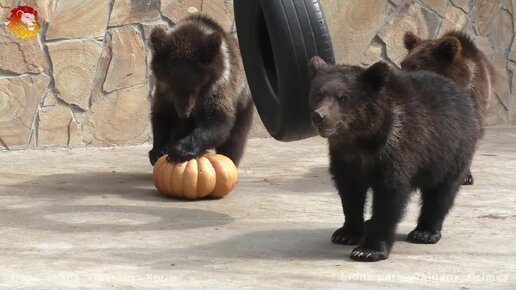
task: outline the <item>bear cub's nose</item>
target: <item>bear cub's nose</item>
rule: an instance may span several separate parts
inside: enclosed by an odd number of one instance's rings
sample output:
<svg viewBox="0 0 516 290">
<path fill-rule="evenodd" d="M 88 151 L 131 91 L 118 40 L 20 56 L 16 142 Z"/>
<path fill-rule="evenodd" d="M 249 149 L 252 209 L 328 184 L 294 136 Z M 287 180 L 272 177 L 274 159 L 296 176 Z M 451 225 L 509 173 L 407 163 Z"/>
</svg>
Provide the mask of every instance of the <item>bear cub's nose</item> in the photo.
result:
<svg viewBox="0 0 516 290">
<path fill-rule="evenodd" d="M 324 114 L 319 111 L 315 110 L 317 111 L 314 111 L 312 115 L 312 119 L 314 123 L 315 124 L 319 124 L 324 120 L 325 116 Z"/>
</svg>

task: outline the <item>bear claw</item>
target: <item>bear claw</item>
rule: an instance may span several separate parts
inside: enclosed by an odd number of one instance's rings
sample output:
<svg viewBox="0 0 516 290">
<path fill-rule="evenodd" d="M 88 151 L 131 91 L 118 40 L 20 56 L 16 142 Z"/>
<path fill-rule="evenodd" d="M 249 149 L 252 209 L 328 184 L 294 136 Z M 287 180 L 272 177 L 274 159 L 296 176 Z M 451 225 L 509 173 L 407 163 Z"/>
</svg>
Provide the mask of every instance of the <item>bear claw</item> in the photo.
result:
<svg viewBox="0 0 516 290">
<path fill-rule="evenodd" d="M 474 179 L 472 175 L 470 174 L 468 174 L 465 178 L 464 183 L 463 181 L 463 185 L 473 185 L 474 183 Z"/>
<path fill-rule="evenodd" d="M 361 237 L 357 235 L 353 235 L 348 233 L 347 232 L 344 228 L 340 228 L 334 232 L 330 240 L 334 243 L 344 245 L 358 245 L 360 241 Z"/>
<path fill-rule="evenodd" d="M 375 262 L 383 260 L 388 258 L 388 254 L 386 252 L 382 251 L 378 251 L 370 249 L 359 247 L 357 247 L 351 252 L 350 257 L 352 260 L 364 262 Z"/>
<path fill-rule="evenodd" d="M 167 153 L 161 150 L 157 150 L 153 149 L 149 151 L 148 154 L 151 165 L 153 165 L 154 166 L 158 159 Z"/>
</svg>

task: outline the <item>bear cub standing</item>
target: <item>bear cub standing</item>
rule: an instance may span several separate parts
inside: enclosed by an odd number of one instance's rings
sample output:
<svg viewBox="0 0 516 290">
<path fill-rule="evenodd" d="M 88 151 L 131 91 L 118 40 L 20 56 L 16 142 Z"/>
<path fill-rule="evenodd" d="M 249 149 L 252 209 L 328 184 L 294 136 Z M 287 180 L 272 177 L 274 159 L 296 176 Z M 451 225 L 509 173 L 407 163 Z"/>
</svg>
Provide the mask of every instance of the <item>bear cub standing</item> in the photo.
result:
<svg viewBox="0 0 516 290">
<path fill-rule="evenodd" d="M 485 125 L 485 120 L 488 112 L 490 99 L 492 94 L 493 86 L 496 81 L 496 74 L 494 68 L 487 58 L 477 47 L 468 35 L 459 31 L 449 31 L 441 37 L 437 39 L 421 39 L 411 32 L 406 32 L 404 36 L 404 44 L 409 53 L 401 63 L 401 68 L 406 71 L 425 70 L 434 72 L 449 78 L 453 80 L 471 93 L 475 108 L 476 114 L 482 127 Z M 473 177 L 469 171 L 463 184 L 472 185 L 474 181 Z"/>
<path fill-rule="evenodd" d="M 211 18 L 201 15 L 194 15 L 179 21 L 169 34 L 161 28 L 154 28 L 151 34 L 151 40 L 153 51 L 151 67 L 156 79 L 156 85 L 152 101 L 151 116 L 153 135 L 153 149 L 148 153 L 152 165 L 162 156 L 167 153 L 170 162 L 183 162 L 194 158 L 209 149 L 215 148 L 218 154 L 227 155 L 237 166 L 243 153 L 253 115 L 253 104 L 244 75 L 237 42 L 234 37 L 228 34 Z"/>
<path fill-rule="evenodd" d="M 351 258 L 360 261 L 379 261 L 387 258 L 394 242 L 396 227 L 402 216 L 412 191 L 417 188 L 422 192 L 421 210 L 417 226 L 408 236 L 408 241 L 416 243 L 437 243 L 441 237 L 442 224 L 453 203 L 475 151 L 481 128 L 476 117 L 472 101 L 467 92 L 450 80 L 431 72 L 417 72 L 409 73 L 393 70 L 385 63 L 379 62 L 366 69 L 360 67 L 344 65 L 331 66 L 316 56 L 309 62 L 309 70 L 313 80 L 309 99 L 314 127 L 321 136 L 328 138 L 330 157 L 330 171 L 341 198 L 345 219 L 344 225 L 333 234 L 332 241 L 339 244 L 358 245 L 351 253 Z M 364 223 L 364 207 L 368 188 L 373 190 L 372 217 Z"/>
</svg>

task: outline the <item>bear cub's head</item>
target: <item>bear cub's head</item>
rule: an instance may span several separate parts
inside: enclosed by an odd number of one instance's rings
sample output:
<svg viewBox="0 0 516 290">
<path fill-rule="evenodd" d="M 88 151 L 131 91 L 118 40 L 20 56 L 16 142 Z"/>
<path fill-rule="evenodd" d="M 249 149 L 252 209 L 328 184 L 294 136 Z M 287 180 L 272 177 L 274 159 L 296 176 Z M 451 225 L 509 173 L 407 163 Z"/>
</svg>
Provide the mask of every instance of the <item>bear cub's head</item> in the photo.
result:
<svg viewBox="0 0 516 290">
<path fill-rule="evenodd" d="M 166 91 L 166 95 L 174 105 L 179 117 L 189 117 L 193 110 L 198 96 L 204 92 L 217 80 L 221 77 L 221 66 L 223 62 L 221 54 L 221 47 L 223 40 L 223 34 L 218 31 L 208 31 L 201 26 L 192 22 L 180 26 L 168 33 L 163 29 L 159 27 L 154 28 L 151 33 L 151 41 L 153 52 L 151 65 L 152 71 L 158 82 Z"/>
<path fill-rule="evenodd" d="M 449 32 L 437 39 L 422 39 L 410 31 L 405 33 L 404 38 L 404 47 L 408 50 L 408 54 L 401 63 L 401 68 L 406 71 L 427 70 L 447 77 L 452 79 L 463 86 L 467 86 L 471 76 L 472 75 L 463 55 L 473 49 L 474 45 L 470 39 L 464 33 L 453 31 Z M 465 40 L 468 45 L 465 48 L 461 39 Z"/>
<path fill-rule="evenodd" d="M 309 95 L 309 104 L 312 116 L 312 124 L 321 137 L 364 137 L 371 136 L 374 132 L 378 118 L 386 106 L 385 86 L 389 77 L 392 73 L 389 65 L 383 62 L 379 62 L 366 69 L 356 66 L 342 65 L 332 66 L 319 57 L 314 57 L 309 61 L 308 69 L 312 82 Z"/>
</svg>

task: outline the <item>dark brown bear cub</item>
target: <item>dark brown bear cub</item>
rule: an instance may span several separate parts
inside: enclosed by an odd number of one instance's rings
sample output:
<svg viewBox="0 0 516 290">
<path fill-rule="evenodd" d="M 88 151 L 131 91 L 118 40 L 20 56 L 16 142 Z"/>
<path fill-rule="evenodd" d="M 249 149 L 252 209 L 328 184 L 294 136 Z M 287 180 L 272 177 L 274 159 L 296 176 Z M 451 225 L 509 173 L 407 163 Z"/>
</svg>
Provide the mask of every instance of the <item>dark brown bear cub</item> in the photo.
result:
<svg viewBox="0 0 516 290">
<path fill-rule="evenodd" d="M 344 225 L 333 234 L 332 242 L 349 245 L 359 244 L 351 253 L 351 259 L 362 261 L 379 261 L 387 258 L 393 245 L 396 227 L 403 214 L 410 195 L 416 188 L 422 191 L 421 210 L 417 226 L 408 236 L 408 241 L 416 243 L 437 243 L 441 237 L 442 224 L 452 205 L 473 156 L 481 132 L 471 99 L 466 91 L 450 80 L 431 72 L 417 72 L 409 73 L 392 70 L 387 64 L 379 62 L 366 69 L 360 67 L 344 65 L 330 66 L 317 56 L 309 62 L 309 70 L 313 77 L 310 95 L 310 104 L 313 114 L 313 124 L 321 136 L 328 138 L 330 157 L 330 171 L 341 198 L 345 219 Z M 373 191 L 372 217 L 364 223 L 364 208 L 366 193 L 370 187 Z"/>
<path fill-rule="evenodd" d="M 211 19 L 201 15 L 195 15 L 178 22 L 169 33 L 160 28 L 155 28 L 150 35 L 153 48 L 152 63 L 152 70 L 156 78 L 156 82 L 151 111 L 151 117 L 153 133 L 153 147 L 148 156 L 153 165 L 163 154 L 168 154 L 169 161 L 182 162 L 194 158 L 208 149 L 215 148 L 218 153 L 228 156 L 237 166 L 241 158 L 252 121 L 253 104 L 246 82 L 236 40 Z"/>
<path fill-rule="evenodd" d="M 458 31 L 449 31 L 441 37 L 437 39 L 421 39 L 411 32 L 407 32 L 404 36 L 404 44 L 409 53 L 401 63 L 402 69 L 407 71 L 426 70 L 434 72 L 449 78 L 453 80 L 471 93 L 475 108 L 476 113 L 482 127 L 485 125 L 485 121 L 488 111 L 493 86 L 495 82 L 495 71 L 492 65 L 487 58 L 476 46 L 469 36 L 462 32 Z M 469 171 L 464 183 L 469 185 L 474 183 L 473 177 Z"/>
</svg>

